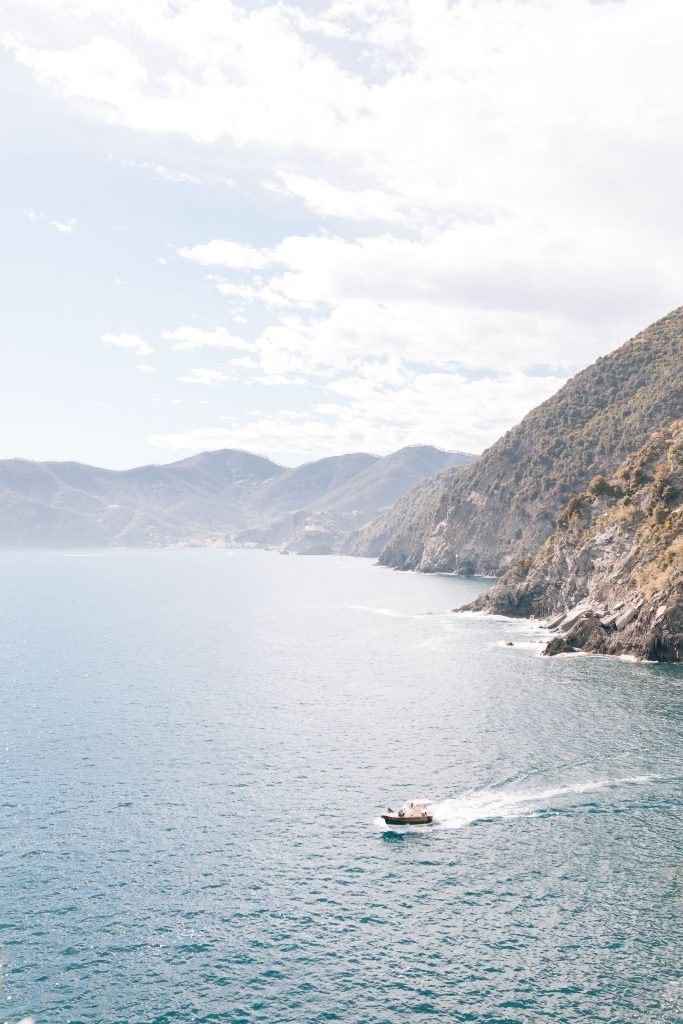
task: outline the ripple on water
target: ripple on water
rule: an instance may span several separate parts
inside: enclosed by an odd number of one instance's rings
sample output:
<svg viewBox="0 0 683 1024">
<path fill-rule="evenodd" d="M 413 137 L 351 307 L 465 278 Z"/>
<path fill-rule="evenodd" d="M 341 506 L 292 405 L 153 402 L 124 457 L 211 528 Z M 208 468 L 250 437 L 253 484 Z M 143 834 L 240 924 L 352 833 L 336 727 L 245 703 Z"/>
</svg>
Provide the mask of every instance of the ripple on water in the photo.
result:
<svg viewBox="0 0 683 1024">
<path fill-rule="evenodd" d="M 314 559 L 283 559 L 265 552 L 121 552 L 114 558 L 1 555 L 0 614 L 8 639 L 1 647 L 3 796 L 0 815 L 13 846 L 3 855 L 0 944 L 6 1012 L 47 1022 L 202 1022 L 395 1024 L 417 1016 L 458 1022 L 672 1024 L 682 1019 L 679 961 L 683 919 L 680 745 L 682 678 L 675 670 L 588 658 L 558 661 L 534 657 L 539 633 L 524 625 L 447 613 L 471 598 L 483 582 L 386 573 L 362 561 Z M 435 826 L 412 831 L 386 828 L 378 814 L 383 804 L 419 793 L 435 800 Z"/>
</svg>

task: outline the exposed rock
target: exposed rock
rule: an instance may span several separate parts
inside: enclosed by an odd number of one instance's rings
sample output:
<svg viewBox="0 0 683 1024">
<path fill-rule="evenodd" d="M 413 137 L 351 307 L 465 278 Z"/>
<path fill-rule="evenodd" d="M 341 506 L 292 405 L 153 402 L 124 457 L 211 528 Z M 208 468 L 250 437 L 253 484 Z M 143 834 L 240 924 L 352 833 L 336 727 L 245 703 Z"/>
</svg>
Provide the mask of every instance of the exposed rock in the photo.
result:
<svg viewBox="0 0 683 1024">
<path fill-rule="evenodd" d="M 635 606 L 631 606 L 616 618 L 615 623 L 614 623 L 617 630 L 622 630 L 634 619 L 637 614 L 637 609 Z"/>
<path fill-rule="evenodd" d="M 574 653 L 576 650 L 563 636 L 557 636 L 549 641 L 542 653 L 544 656 L 552 656 L 569 653 Z"/>
<path fill-rule="evenodd" d="M 677 420 L 666 430 L 659 431 L 636 453 L 628 457 L 610 481 L 573 498 L 564 514 L 558 518 L 558 528 L 533 557 L 524 559 L 469 607 L 494 613 L 543 618 L 549 627 L 561 630 L 563 641 L 575 648 L 596 653 L 629 654 L 644 660 L 683 661 L 683 420 Z"/>
<path fill-rule="evenodd" d="M 603 631 L 598 618 L 594 613 L 589 612 L 578 619 L 565 635 L 565 641 L 575 649 L 589 650 L 599 649 L 602 643 Z"/>
<path fill-rule="evenodd" d="M 574 625 L 587 616 L 594 617 L 594 612 L 589 606 L 581 605 L 565 614 L 562 624 L 563 630 L 570 630 Z"/>
</svg>

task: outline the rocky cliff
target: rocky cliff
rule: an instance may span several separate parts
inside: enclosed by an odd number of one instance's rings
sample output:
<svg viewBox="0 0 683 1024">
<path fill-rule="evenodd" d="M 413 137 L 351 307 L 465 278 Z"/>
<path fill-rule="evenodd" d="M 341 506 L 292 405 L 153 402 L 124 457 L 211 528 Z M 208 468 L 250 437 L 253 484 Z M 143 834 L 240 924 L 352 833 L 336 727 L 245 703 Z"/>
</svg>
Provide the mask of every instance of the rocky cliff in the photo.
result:
<svg viewBox="0 0 683 1024">
<path fill-rule="evenodd" d="M 638 452 L 629 456 L 610 479 L 596 475 L 585 492 L 573 497 L 558 519 L 556 530 L 534 556 L 523 558 L 491 589 L 468 608 L 515 616 L 546 618 L 557 634 L 543 653 L 553 654 L 581 650 L 596 653 L 629 654 L 644 660 L 683 661 L 683 419 L 666 429 L 655 433 Z"/>
<path fill-rule="evenodd" d="M 643 445 L 652 430 L 663 427 L 683 413 L 683 306 L 571 379 L 558 393 L 538 407 L 450 483 L 428 515 L 403 526 L 388 542 L 379 557 L 383 565 L 421 570 L 498 575 L 512 566 L 520 557 L 532 554 L 554 529 L 556 519 L 572 492 L 582 491 L 595 474 L 611 475 L 628 453 Z"/>
</svg>

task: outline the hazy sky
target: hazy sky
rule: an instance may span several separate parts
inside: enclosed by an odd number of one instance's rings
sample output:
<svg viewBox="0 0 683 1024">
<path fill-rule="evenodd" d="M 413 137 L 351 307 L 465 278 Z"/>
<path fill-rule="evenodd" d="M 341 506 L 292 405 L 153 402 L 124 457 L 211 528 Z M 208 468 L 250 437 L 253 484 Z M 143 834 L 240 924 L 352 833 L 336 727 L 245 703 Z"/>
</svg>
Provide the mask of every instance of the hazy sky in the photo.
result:
<svg viewBox="0 0 683 1024">
<path fill-rule="evenodd" d="M 683 192 L 683 6 L 679 0 L 347 0 L 287 3 L 196 0 L 4 0 L 1 76 L 4 355 L 0 381 L 1 457 L 74 458 L 111 466 L 172 459 L 208 447 L 245 447 L 287 463 L 349 450 L 384 452 L 419 441 L 478 453 L 577 370 L 682 302 Z"/>
</svg>

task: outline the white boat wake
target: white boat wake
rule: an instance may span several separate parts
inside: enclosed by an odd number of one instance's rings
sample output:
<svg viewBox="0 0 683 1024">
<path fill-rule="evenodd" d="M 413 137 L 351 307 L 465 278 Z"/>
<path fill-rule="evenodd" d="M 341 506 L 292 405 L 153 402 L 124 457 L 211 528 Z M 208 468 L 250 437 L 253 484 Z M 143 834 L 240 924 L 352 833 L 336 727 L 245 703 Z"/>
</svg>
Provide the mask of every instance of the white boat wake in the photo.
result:
<svg viewBox="0 0 683 1024">
<path fill-rule="evenodd" d="M 492 788 L 465 792 L 459 797 L 433 803 L 434 824 L 446 828 L 459 829 L 478 821 L 515 818 L 533 816 L 550 809 L 550 802 L 577 795 L 586 794 L 610 788 L 642 785 L 657 779 L 656 775 L 649 775 L 581 782 L 536 790 L 516 791 Z"/>
</svg>

